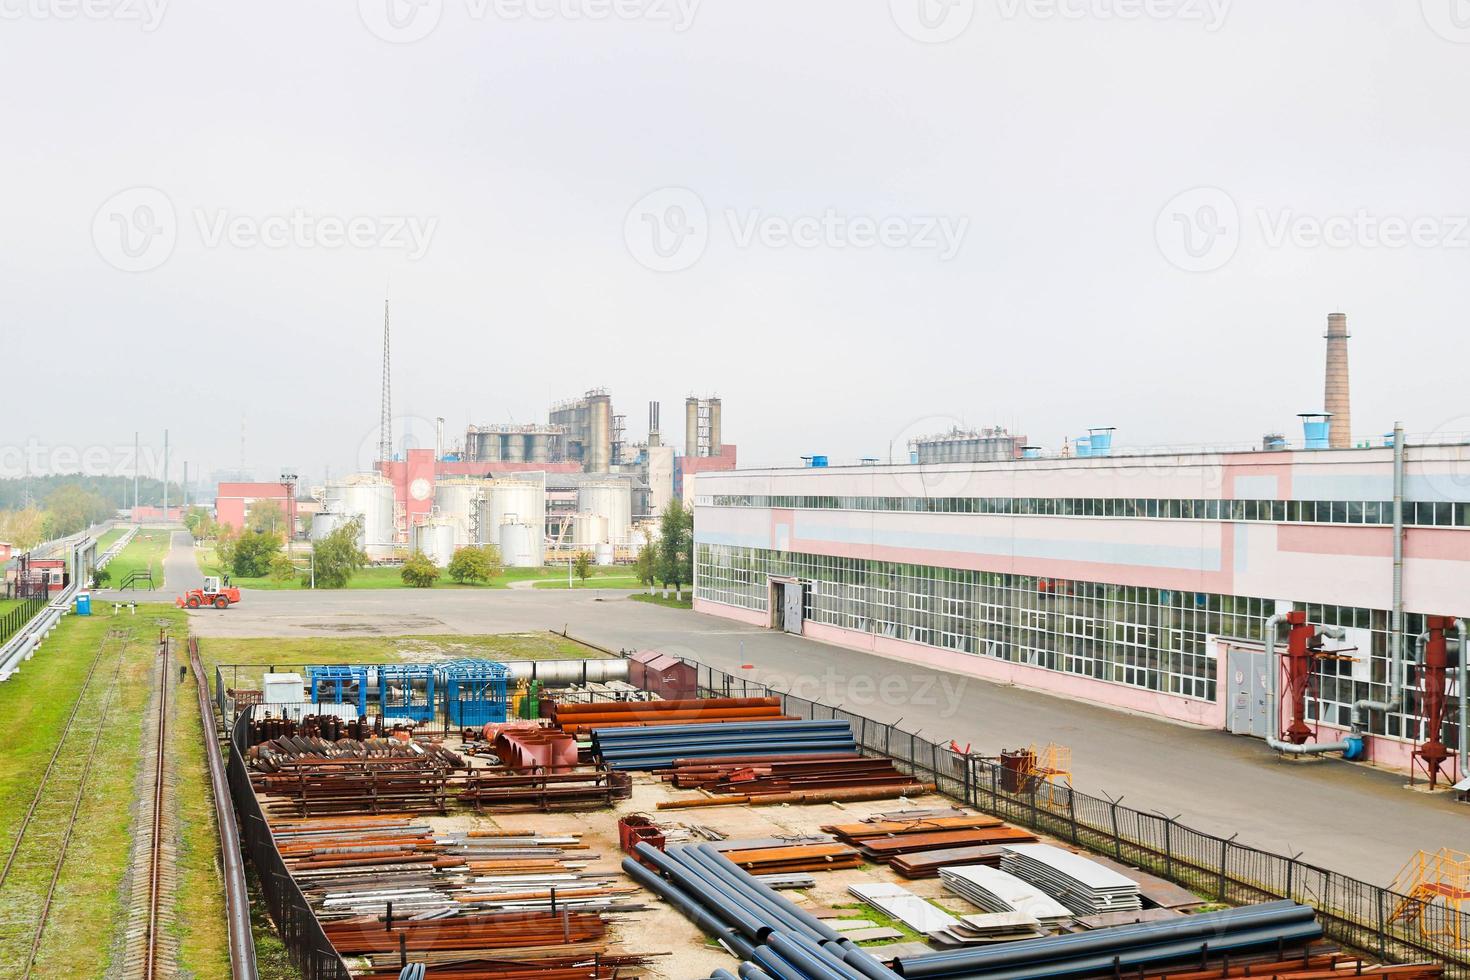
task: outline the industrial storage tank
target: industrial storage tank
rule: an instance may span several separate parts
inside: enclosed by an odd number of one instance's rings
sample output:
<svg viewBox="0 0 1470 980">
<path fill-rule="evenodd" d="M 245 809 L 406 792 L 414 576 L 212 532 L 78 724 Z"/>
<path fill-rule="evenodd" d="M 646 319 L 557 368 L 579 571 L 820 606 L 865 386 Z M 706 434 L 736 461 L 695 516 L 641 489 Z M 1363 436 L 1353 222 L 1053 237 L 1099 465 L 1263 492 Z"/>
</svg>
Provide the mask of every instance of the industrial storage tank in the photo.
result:
<svg viewBox="0 0 1470 980">
<path fill-rule="evenodd" d="M 318 513 L 312 517 L 310 529 L 310 540 L 314 542 L 323 540 L 344 523 L 346 519 L 341 513 L 324 511 Z M 337 505 L 340 506 L 340 499 Z"/>
<path fill-rule="evenodd" d="M 364 475 L 351 478 L 340 487 L 340 511 L 346 521 L 359 516 L 363 523 L 363 530 L 358 540 L 359 547 L 373 560 L 381 560 L 393 557 L 398 550 L 395 511 L 395 494 L 393 484 L 384 478 L 373 475 Z"/>
<path fill-rule="evenodd" d="M 538 533 L 544 536 L 546 513 L 546 496 L 544 475 L 537 474 L 538 479 L 514 478 L 489 481 L 480 511 L 479 542 L 499 544 L 501 527 L 506 524 L 526 524 L 538 529 Z"/>
<path fill-rule="evenodd" d="M 607 518 L 596 514 L 579 513 L 573 516 L 573 545 L 580 549 L 591 549 L 600 544 L 609 543 L 609 527 Z"/>
<path fill-rule="evenodd" d="M 413 530 L 413 550 L 424 553 L 437 567 L 447 567 L 460 544 L 456 541 L 456 529 L 451 522 L 441 519 L 417 526 Z"/>
<path fill-rule="evenodd" d="M 618 547 L 626 547 L 630 540 L 632 519 L 631 486 L 627 481 L 599 481 L 580 484 L 577 494 L 577 509 L 579 513 L 596 515 L 606 520 L 608 537 L 602 539 Z"/>
<path fill-rule="evenodd" d="M 610 566 L 614 565 L 615 553 L 613 545 L 609 543 L 602 543 L 595 546 L 593 551 L 595 564 L 599 566 Z"/>
<path fill-rule="evenodd" d="M 536 568 L 544 565 L 544 530 L 539 526 L 523 523 L 504 523 L 499 528 L 499 545 L 503 566 L 510 568 Z"/>
<path fill-rule="evenodd" d="M 488 486 L 488 481 L 482 479 L 462 478 L 452 478 L 438 481 L 434 491 L 434 508 L 438 518 L 449 523 L 453 529 L 455 546 L 460 547 L 479 543 L 478 524 L 481 504 Z"/>
</svg>

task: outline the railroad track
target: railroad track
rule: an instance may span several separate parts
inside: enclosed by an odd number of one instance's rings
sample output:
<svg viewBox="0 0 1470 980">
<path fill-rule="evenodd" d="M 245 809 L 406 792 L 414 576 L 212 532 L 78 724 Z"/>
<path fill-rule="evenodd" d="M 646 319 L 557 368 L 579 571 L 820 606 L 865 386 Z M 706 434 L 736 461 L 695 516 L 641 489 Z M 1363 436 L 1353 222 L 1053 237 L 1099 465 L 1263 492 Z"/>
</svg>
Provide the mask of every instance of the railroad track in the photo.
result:
<svg viewBox="0 0 1470 980">
<path fill-rule="evenodd" d="M 142 831 L 135 836 L 128 926 L 125 932 L 121 976 L 125 980 L 151 980 L 172 975 L 178 945 L 168 931 L 177 890 L 177 869 L 173 806 L 173 772 L 167 750 L 173 705 L 169 694 L 174 667 L 170 644 L 165 637 L 160 644 L 157 679 L 153 698 L 151 756 L 145 760 L 139 777 L 139 799 L 144 801 L 136 820 Z M 148 795 L 144 795 L 144 783 L 149 787 Z"/>
<path fill-rule="evenodd" d="M 117 694 L 128 645 L 124 633 L 112 630 L 101 642 L 77 698 L 58 736 L 57 743 L 27 812 L 20 825 L 0 875 L 0 907 L 5 910 L 0 920 L 0 950 L 18 953 L 17 961 L 5 963 L 6 976 L 32 977 L 45 935 L 56 893 L 87 792 L 97 751 Z M 117 655 L 107 689 L 101 693 L 90 734 L 76 723 L 82 705 L 89 700 L 98 667 L 110 646 L 117 646 Z M 37 890 L 44 879 L 44 891 Z"/>
</svg>

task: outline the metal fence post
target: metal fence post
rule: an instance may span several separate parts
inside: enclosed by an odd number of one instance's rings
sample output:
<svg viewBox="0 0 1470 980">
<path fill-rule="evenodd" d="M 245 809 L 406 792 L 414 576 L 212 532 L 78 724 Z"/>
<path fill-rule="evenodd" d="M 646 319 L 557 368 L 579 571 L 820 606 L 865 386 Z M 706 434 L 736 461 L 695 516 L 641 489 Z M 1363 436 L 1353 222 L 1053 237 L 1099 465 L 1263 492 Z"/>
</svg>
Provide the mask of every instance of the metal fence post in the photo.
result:
<svg viewBox="0 0 1470 980">
<path fill-rule="evenodd" d="M 1286 885 L 1284 898 L 1293 899 L 1293 893 L 1295 856 L 1287 858 L 1287 868 Z"/>
<path fill-rule="evenodd" d="M 1121 861 L 1123 856 L 1122 851 L 1122 840 L 1119 826 L 1118 807 L 1121 797 L 1117 800 L 1110 800 L 1110 804 L 1113 832 L 1115 847 L 1115 857 Z"/>
<path fill-rule="evenodd" d="M 1075 795 L 1069 790 L 1067 797 L 1071 830 L 1072 841 L 1075 845 L 1079 842 L 1079 838 L 1075 802 Z"/>
<path fill-rule="evenodd" d="M 1171 818 L 1165 818 L 1164 829 L 1165 843 L 1166 877 L 1173 879 L 1174 877 L 1172 853 L 1172 840 L 1171 829 L 1173 821 Z"/>
<path fill-rule="evenodd" d="M 1380 960 L 1386 962 L 1385 939 L 1386 928 L 1384 892 L 1383 888 L 1376 888 L 1377 921 L 1378 955 Z"/>
<path fill-rule="evenodd" d="M 1218 896 L 1220 901 L 1226 901 L 1227 883 L 1228 848 L 1235 835 L 1231 838 L 1221 840 L 1221 849 L 1220 868 L 1218 878 Z"/>
</svg>

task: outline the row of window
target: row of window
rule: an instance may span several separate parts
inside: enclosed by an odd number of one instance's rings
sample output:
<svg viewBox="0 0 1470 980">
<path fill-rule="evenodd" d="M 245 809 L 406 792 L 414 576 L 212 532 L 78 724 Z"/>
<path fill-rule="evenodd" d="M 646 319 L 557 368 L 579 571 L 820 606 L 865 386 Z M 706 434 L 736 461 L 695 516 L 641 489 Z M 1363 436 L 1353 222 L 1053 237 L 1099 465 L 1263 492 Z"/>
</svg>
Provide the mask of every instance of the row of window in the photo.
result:
<svg viewBox="0 0 1470 980">
<path fill-rule="evenodd" d="M 792 495 L 716 495 L 710 498 L 711 506 L 764 508 L 1077 517 L 1138 518 L 1285 523 L 1321 523 L 1362 525 L 1393 525 L 1393 501 L 1312 501 L 1128 498 L 974 497 L 908 497 Z M 1404 501 L 1404 524 L 1429 527 L 1470 527 L 1470 502 L 1442 502 Z"/>
<path fill-rule="evenodd" d="M 770 611 L 771 577 L 807 582 L 804 615 L 826 625 L 1198 699 L 1217 701 L 1217 661 L 1209 636 L 1258 639 L 1264 619 L 1278 608 L 1275 600 L 802 554 L 697 542 L 695 595 L 704 600 L 763 612 Z M 1311 715 L 1345 726 L 1355 699 L 1388 699 L 1389 619 L 1386 611 L 1303 604 L 1313 622 L 1350 627 L 1354 652 L 1346 659 L 1321 661 Z M 1402 713 L 1374 718 L 1375 733 L 1398 737 L 1407 729 L 1415 737 L 1412 696 Z M 1425 627 L 1420 616 L 1408 615 L 1405 624 L 1406 644 Z"/>
</svg>

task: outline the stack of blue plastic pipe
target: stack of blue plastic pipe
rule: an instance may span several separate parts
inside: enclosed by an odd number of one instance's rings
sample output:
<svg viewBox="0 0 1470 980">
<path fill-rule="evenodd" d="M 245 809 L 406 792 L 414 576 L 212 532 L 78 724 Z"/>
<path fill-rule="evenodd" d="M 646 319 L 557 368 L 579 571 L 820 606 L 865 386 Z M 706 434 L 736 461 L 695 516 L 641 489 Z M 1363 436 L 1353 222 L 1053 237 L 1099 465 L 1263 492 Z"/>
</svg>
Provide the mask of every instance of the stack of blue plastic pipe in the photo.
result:
<svg viewBox="0 0 1470 980">
<path fill-rule="evenodd" d="M 900 980 L 897 976 L 869 954 L 726 859 L 710 845 L 671 846 L 666 854 L 641 842 L 635 852 L 658 871 L 651 870 L 630 856 L 621 866 L 635 880 L 661 896 L 710 936 L 720 941 L 743 961 L 738 974 L 744 980 Z M 727 971 L 719 980 L 731 980 Z"/>
<path fill-rule="evenodd" d="M 894 963 L 894 970 L 908 980 L 955 980 L 959 978 L 983 978 L 987 980 L 1043 980 L 1047 978 L 1116 972 L 1156 964 L 1197 961 L 1204 957 L 1274 947 L 1293 951 L 1323 935 L 1312 908 L 1286 900 L 1238 908 L 972 949 L 901 958 Z"/>
<path fill-rule="evenodd" d="M 794 755 L 857 751 L 850 722 L 843 720 L 826 721 L 771 721 L 605 728 L 592 730 L 593 751 L 611 768 L 622 770 L 645 770 L 671 768 L 676 759 L 695 759 L 751 755 Z"/>
</svg>

